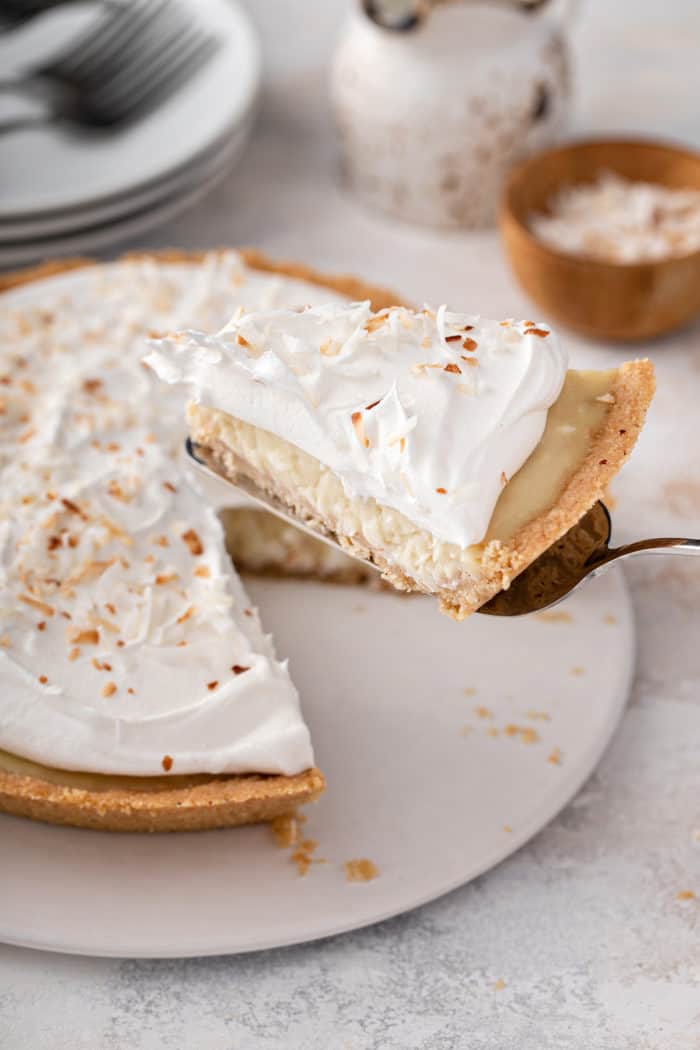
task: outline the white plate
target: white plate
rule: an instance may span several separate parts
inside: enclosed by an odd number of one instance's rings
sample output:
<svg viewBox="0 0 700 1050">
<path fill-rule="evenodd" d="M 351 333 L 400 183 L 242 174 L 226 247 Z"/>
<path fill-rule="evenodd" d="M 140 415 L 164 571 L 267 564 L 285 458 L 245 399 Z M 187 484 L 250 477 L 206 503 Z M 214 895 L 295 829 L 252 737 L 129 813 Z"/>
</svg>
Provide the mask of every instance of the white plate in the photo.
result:
<svg viewBox="0 0 700 1050">
<path fill-rule="evenodd" d="M 115 835 L 51 827 L 8 817 L 1 818 L 0 939 L 25 946 L 96 955 L 166 957 L 240 952 L 306 941 L 376 922 L 421 904 L 485 872 L 533 836 L 569 801 L 598 763 L 624 708 L 634 662 L 633 620 L 622 576 L 613 572 L 590 585 L 564 606 L 572 622 L 545 622 L 532 618 L 508 621 L 479 615 L 459 625 L 439 614 L 433 601 L 312 584 L 260 580 L 249 587 L 282 654 L 289 656 L 328 785 L 327 794 L 307 812 L 306 834 L 318 840 L 317 856 L 327 859 L 302 877 L 265 827 L 176 835 Z M 379 877 L 367 883 L 348 883 L 342 864 L 356 858 L 370 858 L 379 869 Z M 534 728 L 541 739 L 531 743 L 502 731 L 509 724 Z M 532 721 L 527 711 L 547 712 L 550 721 Z M 561 750 L 561 765 L 548 761 L 555 747 Z"/>
<path fill-rule="evenodd" d="M 0 267 L 20 266 L 36 260 L 93 250 L 125 241 L 169 220 L 194 204 L 209 192 L 228 174 L 248 139 L 251 125 L 246 124 L 231 138 L 226 147 L 211 161 L 190 173 L 190 178 L 173 193 L 111 222 L 99 224 L 93 227 L 49 238 L 0 245 Z"/>
<path fill-rule="evenodd" d="M 202 22 L 211 26 L 221 39 L 221 46 L 208 64 L 153 112 L 116 134 L 87 134 L 47 125 L 0 136 L 0 219 L 22 221 L 45 213 L 92 205 L 157 183 L 170 174 L 181 169 L 222 140 L 226 134 L 250 113 L 258 91 L 260 78 L 260 53 L 249 18 L 233 0 L 188 0 Z M 86 22 L 86 11 L 79 6 L 75 11 L 59 11 L 39 22 L 23 39 L 9 36 L 0 43 L 0 66 L 5 77 L 29 62 L 33 56 L 57 47 L 61 39 L 74 33 L 76 21 Z M 87 18 L 95 17 L 93 9 L 88 5 Z"/>
<path fill-rule="evenodd" d="M 159 181 L 125 194 L 118 195 L 93 205 L 46 214 L 33 220 L 16 222 L 0 222 L 0 250 L 28 240 L 45 240 L 59 236 L 71 236 L 85 229 L 121 220 L 149 206 L 155 206 L 165 199 L 184 191 L 198 179 L 206 178 L 211 170 L 226 163 L 226 158 L 232 158 L 238 155 L 243 140 L 249 137 L 256 113 L 254 108 L 238 125 L 227 132 L 223 140 L 190 163 Z"/>
</svg>

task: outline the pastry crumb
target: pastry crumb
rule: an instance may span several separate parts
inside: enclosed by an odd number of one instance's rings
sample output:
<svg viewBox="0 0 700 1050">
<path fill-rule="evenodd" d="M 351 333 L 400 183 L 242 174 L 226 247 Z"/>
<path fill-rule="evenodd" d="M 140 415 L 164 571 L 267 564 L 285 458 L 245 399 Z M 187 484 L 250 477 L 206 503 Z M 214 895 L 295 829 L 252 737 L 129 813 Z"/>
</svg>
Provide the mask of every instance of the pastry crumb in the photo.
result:
<svg viewBox="0 0 700 1050">
<path fill-rule="evenodd" d="M 370 860 L 366 858 L 359 858 L 346 861 L 343 865 L 345 872 L 347 881 L 352 882 L 365 882 L 370 881 L 378 877 L 379 871 L 375 864 Z"/>
<path fill-rule="evenodd" d="M 163 758 L 161 764 L 165 772 L 169 772 L 173 765 L 173 760 L 171 756 L 166 754 Z"/>
<path fill-rule="evenodd" d="M 586 672 L 584 667 L 580 666 L 575 666 L 570 669 L 570 674 L 575 677 L 579 677 L 584 676 Z"/>
<path fill-rule="evenodd" d="M 603 621 L 605 624 L 612 625 L 617 623 L 617 619 L 614 615 L 610 613 L 606 613 L 603 617 Z"/>
<path fill-rule="evenodd" d="M 474 712 L 477 717 L 481 719 L 493 719 L 493 712 L 489 709 L 483 706 L 478 706 L 474 708 Z"/>
<path fill-rule="evenodd" d="M 679 891 L 676 895 L 674 899 L 681 901 L 688 901 L 696 899 L 696 893 L 689 889 Z"/>
<path fill-rule="evenodd" d="M 470 697 L 476 695 L 477 690 L 473 687 L 465 687 L 463 692 L 466 697 Z"/>
<path fill-rule="evenodd" d="M 573 622 L 573 617 L 568 611 L 545 611 L 535 614 L 535 618 L 541 622 L 554 623 L 569 623 Z"/>
<path fill-rule="evenodd" d="M 281 815 L 270 821 L 269 826 L 271 832 L 277 846 L 281 848 L 288 848 L 294 845 L 298 842 L 300 834 L 300 826 L 305 820 L 304 816 L 295 812 Z"/>
<path fill-rule="evenodd" d="M 555 765 L 561 765 L 562 761 L 562 754 L 560 748 L 556 747 L 550 752 L 547 758 L 548 763 Z"/>
<path fill-rule="evenodd" d="M 304 876 L 313 862 L 318 862 L 312 855 L 318 846 L 318 841 L 314 839 L 310 838 L 301 841 L 291 855 L 292 862 L 296 865 L 298 874 Z"/>
<path fill-rule="evenodd" d="M 498 979 L 495 983 L 493 987 L 495 991 L 501 991 L 506 987 L 506 983 L 502 979 Z"/>
</svg>

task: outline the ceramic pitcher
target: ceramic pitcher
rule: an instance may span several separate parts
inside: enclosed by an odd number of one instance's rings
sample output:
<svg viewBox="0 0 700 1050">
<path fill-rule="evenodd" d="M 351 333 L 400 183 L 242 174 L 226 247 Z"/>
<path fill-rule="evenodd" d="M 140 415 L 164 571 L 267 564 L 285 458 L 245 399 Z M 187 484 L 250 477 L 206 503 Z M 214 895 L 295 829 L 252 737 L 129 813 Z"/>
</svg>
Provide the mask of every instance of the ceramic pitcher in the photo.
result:
<svg viewBox="0 0 700 1050">
<path fill-rule="evenodd" d="M 490 0 L 455 0 L 430 8 L 409 27 L 388 29 L 379 25 L 368 15 L 368 5 L 357 2 L 336 52 L 332 72 L 332 96 L 340 143 L 342 169 L 347 183 L 364 201 L 406 219 L 434 226 L 475 228 L 493 223 L 503 178 L 514 162 L 555 140 L 565 119 L 570 95 L 568 54 L 563 27 L 574 1 L 549 0 L 530 12 L 517 4 Z"/>
</svg>

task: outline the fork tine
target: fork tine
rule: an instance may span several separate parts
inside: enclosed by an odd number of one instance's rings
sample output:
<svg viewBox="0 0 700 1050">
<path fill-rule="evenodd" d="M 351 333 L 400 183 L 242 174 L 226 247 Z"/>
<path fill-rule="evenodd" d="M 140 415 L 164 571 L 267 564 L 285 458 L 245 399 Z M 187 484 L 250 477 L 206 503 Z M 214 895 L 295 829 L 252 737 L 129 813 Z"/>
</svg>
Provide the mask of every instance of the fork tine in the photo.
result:
<svg viewBox="0 0 700 1050">
<path fill-rule="evenodd" d="M 182 17 L 176 8 L 167 18 L 159 19 L 144 30 L 123 55 L 120 62 L 109 68 L 107 75 L 101 78 L 98 88 L 109 85 L 112 90 L 120 86 L 128 86 L 132 82 L 145 76 L 181 41 L 185 41 L 194 30 L 191 22 Z"/>
<path fill-rule="evenodd" d="M 143 0 L 139 2 L 127 4 L 99 26 L 84 40 L 75 42 L 67 53 L 51 66 L 59 76 L 85 83 L 92 79 L 103 79 L 109 72 L 111 62 L 119 63 L 123 60 L 126 46 L 162 17 L 173 0 Z"/>
<path fill-rule="evenodd" d="M 110 83 L 104 85 L 106 94 L 115 97 L 149 90 L 149 83 L 157 80 L 161 69 L 166 68 L 178 60 L 178 56 L 189 49 L 201 36 L 203 32 L 191 25 L 184 26 L 172 25 L 166 34 L 154 32 L 142 41 L 141 48 L 127 68 L 120 69 Z"/>
<path fill-rule="evenodd" d="M 118 114 L 117 120 L 124 120 L 146 110 L 173 88 L 177 88 L 201 68 L 218 47 L 218 40 L 210 34 L 198 33 L 190 38 L 186 47 L 170 57 L 169 61 L 161 66 L 156 75 L 142 82 L 131 91 L 116 98 L 113 103 Z"/>
<path fill-rule="evenodd" d="M 112 13 L 107 12 L 100 17 L 96 24 L 89 28 L 79 37 L 68 42 L 63 51 L 44 67 L 45 72 L 69 77 L 84 63 L 88 63 L 97 49 L 109 40 L 118 29 L 120 23 L 124 23 L 128 20 L 130 13 L 130 6 L 126 5 L 117 9 Z"/>
</svg>

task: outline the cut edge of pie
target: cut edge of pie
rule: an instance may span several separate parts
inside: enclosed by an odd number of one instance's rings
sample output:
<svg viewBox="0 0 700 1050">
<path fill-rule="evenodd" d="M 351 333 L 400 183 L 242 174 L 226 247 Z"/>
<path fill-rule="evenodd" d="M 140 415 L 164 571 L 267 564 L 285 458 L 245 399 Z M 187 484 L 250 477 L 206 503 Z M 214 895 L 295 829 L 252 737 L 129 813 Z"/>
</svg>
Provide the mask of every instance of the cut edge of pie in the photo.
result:
<svg viewBox="0 0 700 1050">
<path fill-rule="evenodd" d="M 203 830 L 270 821 L 318 798 L 325 788 L 324 776 L 316 766 L 294 776 L 245 774 L 142 778 L 136 787 L 133 778 L 74 773 L 48 768 L 0 751 L 0 811 L 45 822 L 107 831 L 144 832 Z M 194 264 L 218 252 L 236 251 L 249 268 L 302 280 L 337 292 L 351 299 L 370 299 L 377 310 L 401 301 L 386 288 L 369 285 L 353 277 L 325 275 L 296 262 L 274 262 L 256 249 L 220 249 L 192 252 L 168 250 L 120 255 L 119 262 L 153 259 L 163 264 Z M 100 265 L 100 260 L 78 257 L 49 261 L 37 266 L 0 274 L 0 292 L 77 269 Z"/>
<path fill-rule="evenodd" d="M 587 409 L 595 402 L 595 428 L 592 433 L 579 423 L 580 433 L 585 434 L 586 447 L 568 473 L 563 474 L 555 496 L 502 537 L 488 534 L 484 542 L 464 551 L 452 544 L 441 544 L 397 511 L 384 507 L 371 498 L 352 499 L 343 492 L 341 479 L 318 460 L 280 438 L 217 410 L 191 401 L 187 411 L 191 435 L 201 457 L 235 484 L 241 477 L 285 508 L 286 512 L 338 542 L 348 552 L 376 564 L 385 580 L 401 591 L 419 591 L 437 596 L 442 611 L 460 621 L 508 586 L 516 576 L 565 533 L 604 495 L 610 482 L 630 454 L 641 429 L 654 389 L 653 367 L 648 360 L 626 362 L 614 370 L 585 373 L 568 372 L 567 381 L 575 387 L 577 375 L 591 385 Z M 547 435 L 559 400 L 552 407 L 542 440 L 520 472 L 506 483 L 501 499 L 532 464 Z M 419 551 L 418 563 L 433 558 L 430 577 L 409 569 L 402 550 Z M 368 540 L 363 525 L 386 542 Z M 498 520 L 499 501 L 488 533 Z M 586 408 L 584 398 L 573 404 Z"/>
<path fill-rule="evenodd" d="M 591 437 L 591 444 L 586 456 L 566 483 L 556 503 L 520 528 L 506 541 L 492 540 L 486 544 L 482 561 L 486 575 L 479 605 L 486 602 L 502 589 L 506 589 L 512 580 L 579 521 L 597 501 L 603 499 L 612 480 L 629 457 L 640 433 L 655 390 L 654 368 L 650 361 L 644 359 L 625 362 L 618 367 L 609 391 L 612 401 L 601 426 Z M 441 600 L 445 611 L 459 619 L 465 614 L 447 598 Z"/>
</svg>

